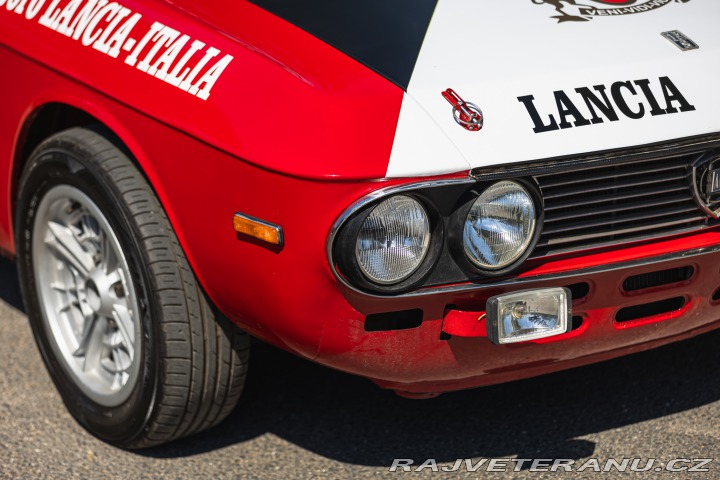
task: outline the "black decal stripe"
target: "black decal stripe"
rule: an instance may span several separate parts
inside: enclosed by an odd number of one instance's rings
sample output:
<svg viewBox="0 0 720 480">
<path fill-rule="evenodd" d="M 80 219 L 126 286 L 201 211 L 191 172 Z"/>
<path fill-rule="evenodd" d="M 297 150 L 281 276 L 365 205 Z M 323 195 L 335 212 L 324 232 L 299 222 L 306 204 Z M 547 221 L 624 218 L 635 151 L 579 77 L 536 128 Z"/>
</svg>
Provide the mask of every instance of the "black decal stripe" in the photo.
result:
<svg viewBox="0 0 720 480">
<path fill-rule="evenodd" d="M 254 4 L 299 27 L 352 57 L 407 90 L 423 41 L 438 0 L 362 0 L 351 2 L 339 0 L 249 0 Z"/>
</svg>

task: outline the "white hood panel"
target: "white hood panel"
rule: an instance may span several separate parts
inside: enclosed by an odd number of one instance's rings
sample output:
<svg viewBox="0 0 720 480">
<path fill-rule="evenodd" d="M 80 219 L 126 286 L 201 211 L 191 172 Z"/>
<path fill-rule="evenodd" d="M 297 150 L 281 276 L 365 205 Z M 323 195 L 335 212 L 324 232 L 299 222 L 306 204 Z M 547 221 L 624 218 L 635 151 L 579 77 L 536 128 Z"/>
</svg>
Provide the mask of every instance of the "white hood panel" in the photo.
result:
<svg viewBox="0 0 720 480">
<path fill-rule="evenodd" d="M 554 5 L 537 4 L 530 0 L 440 0 L 431 22 L 403 103 L 394 147 L 387 173 L 389 177 L 421 176 L 455 172 L 466 169 L 630 147 L 720 131 L 720 3 L 716 0 L 691 0 L 684 3 L 670 0 L 636 0 L 633 7 L 649 9 L 641 13 L 593 17 L 585 21 L 558 22 Z M 581 114 L 581 119 L 569 114 L 563 119 L 571 123 L 594 118 L 581 95 L 574 89 L 603 85 L 619 120 L 611 121 L 595 108 L 604 122 L 535 133 L 530 113 L 519 97 L 533 95 L 535 107 L 545 125 L 562 122 L 554 91 L 562 91 Z M 454 122 L 451 106 L 440 94 L 450 87 L 465 100 L 482 108 L 485 126 L 478 132 L 467 131 Z M 642 103 L 645 113 L 639 120 L 626 117 L 611 96 L 612 84 L 647 80 L 660 108 L 678 112 L 651 116 L 652 105 L 637 83 L 632 83 L 635 95 L 626 87 L 616 87 L 630 109 L 638 112 Z M 660 34 L 677 29 L 700 46 L 697 50 L 683 51 Z M 587 7 L 606 9 L 612 6 L 591 0 L 584 0 L 582 6 L 555 1 L 567 13 L 588 13 Z M 660 78 L 665 78 L 665 89 L 674 100 L 667 105 Z M 678 101 L 677 91 L 687 102 Z M 432 121 L 438 128 L 427 128 Z M 448 140 L 457 148 L 448 148 Z"/>
</svg>

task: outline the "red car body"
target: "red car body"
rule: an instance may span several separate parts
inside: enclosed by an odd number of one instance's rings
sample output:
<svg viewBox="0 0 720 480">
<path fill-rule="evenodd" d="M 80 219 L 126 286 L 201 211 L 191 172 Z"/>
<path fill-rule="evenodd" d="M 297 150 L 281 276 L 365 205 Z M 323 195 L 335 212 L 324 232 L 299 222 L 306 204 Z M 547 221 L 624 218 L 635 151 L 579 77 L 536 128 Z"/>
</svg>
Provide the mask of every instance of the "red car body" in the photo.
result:
<svg viewBox="0 0 720 480">
<path fill-rule="evenodd" d="M 38 22 L 69 2 L 0 1 L 0 93 L 0 248 L 9 255 L 15 254 L 13 209 L 19 172 L 30 151 L 47 135 L 89 116 L 115 133 L 139 165 L 163 205 L 190 264 L 206 293 L 224 314 L 254 336 L 323 365 L 369 378 L 383 387 L 417 396 L 514 380 L 623 355 L 669 343 L 720 327 L 720 305 L 716 293 L 720 287 L 720 229 L 710 228 L 568 255 L 550 256 L 518 274 L 490 282 L 464 282 L 386 296 L 359 291 L 340 281 L 328 259 L 328 242 L 339 218 L 356 202 L 379 189 L 442 180 L 468 180 L 469 169 L 437 176 L 387 178 L 386 173 L 404 93 L 402 88 L 332 46 L 251 3 L 132 0 L 121 2 L 133 14 L 140 14 L 136 31 L 150 31 L 157 21 L 187 36 L 219 51 L 213 63 L 230 54 L 232 60 L 214 81 L 205 100 L 122 61 L 131 53 L 125 50 L 115 58 Z M 488 297 L 533 288 L 582 284 L 582 295 L 572 300 L 576 328 L 560 336 L 512 345 L 495 345 L 488 340 L 482 316 Z M 277 248 L 239 236 L 231 226 L 236 211 L 282 226 L 285 243 Z M 421 308 L 423 321 L 414 329 L 367 331 L 367 315 Z M 691 266 L 691 276 L 667 284 L 628 291 L 622 286 L 629 277 Z M 625 322 L 616 322 L 616 313 L 623 308 L 671 299 L 682 298 L 678 308 Z M 111 14 L 94 24 L 98 35 L 110 25 Z M 43 7 L 31 17 L 30 6 Z"/>
</svg>

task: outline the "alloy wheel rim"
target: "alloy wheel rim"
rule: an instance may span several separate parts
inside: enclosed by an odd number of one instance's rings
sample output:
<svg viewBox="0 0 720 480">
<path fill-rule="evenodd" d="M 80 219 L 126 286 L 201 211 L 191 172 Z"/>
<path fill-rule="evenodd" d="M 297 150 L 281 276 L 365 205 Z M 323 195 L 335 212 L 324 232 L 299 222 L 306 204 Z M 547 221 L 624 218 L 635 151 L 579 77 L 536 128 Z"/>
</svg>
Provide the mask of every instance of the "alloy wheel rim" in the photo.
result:
<svg viewBox="0 0 720 480">
<path fill-rule="evenodd" d="M 53 350 L 64 369 L 91 400 L 106 407 L 116 407 L 127 400 L 135 387 L 139 374 L 141 335 L 140 315 L 137 298 L 127 261 L 115 232 L 106 217 L 95 203 L 79 189 L 68 185 L 52 187 L 41 200 L 33 223 L 32 252 L 36 287 L 45 329 Z"/>
</svg>

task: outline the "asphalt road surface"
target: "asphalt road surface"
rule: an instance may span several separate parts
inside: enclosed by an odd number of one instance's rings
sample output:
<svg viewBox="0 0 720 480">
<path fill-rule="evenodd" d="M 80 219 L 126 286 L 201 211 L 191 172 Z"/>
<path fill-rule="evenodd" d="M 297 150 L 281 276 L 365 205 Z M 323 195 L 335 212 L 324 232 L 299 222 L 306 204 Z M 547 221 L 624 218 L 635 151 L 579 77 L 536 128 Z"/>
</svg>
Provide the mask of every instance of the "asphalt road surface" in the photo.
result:
<svg viewBox="0 0 720 480">
<path fill-rule="evenodd" d="M 638 467 L 644 467 L 648 458 L 657 459 L 653 469 L 666 467 L 672 459 L 715 458 L 706 473 L 682 474 L 687 478 L 720 478 L 720 333 L 713 333 L 678 344 L 608 362 L 520 382 L 450 394 L 428 401 L 405 400 L 379 389 L 367 381 L 317 366 L 260 343 L 254 349 L 246 393 L 238 409 L 219 428 L 173 444 L 143 452 L 124 452 L 105 445 L 82 430 L 66 412 L 40 360 L 20 301 L 13 264 L 0 258 L 0 478 L 172 478 L 352 479 L 375 478 L 601 478 L 590 459 L 597 458 L 601 467 L 608 459 L 639 458 Z M 454 473 L 432 472 L 432 461 L 421 472 L 388 472 L 395 458 L 414 459 L 416 467 L 431 458 L 447 469 L 458 459 L 571 459 L 588 468 L 581 472 L 530 472 L 527 463 L 520 472 L 500 473 L 471 472 L 464 466 Z M 647 479 L 679 474 L 650 471 L 636 475 Z M 676 469 L 689 464 L 673 463 Z"/>
</svg>

